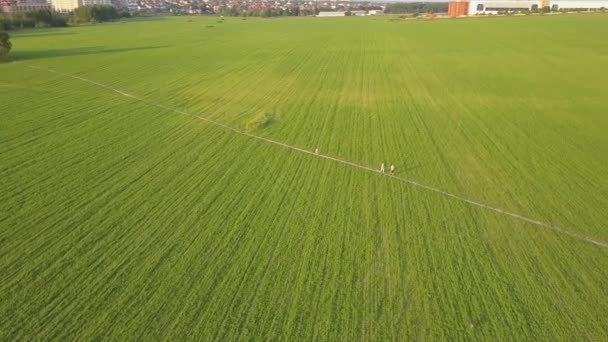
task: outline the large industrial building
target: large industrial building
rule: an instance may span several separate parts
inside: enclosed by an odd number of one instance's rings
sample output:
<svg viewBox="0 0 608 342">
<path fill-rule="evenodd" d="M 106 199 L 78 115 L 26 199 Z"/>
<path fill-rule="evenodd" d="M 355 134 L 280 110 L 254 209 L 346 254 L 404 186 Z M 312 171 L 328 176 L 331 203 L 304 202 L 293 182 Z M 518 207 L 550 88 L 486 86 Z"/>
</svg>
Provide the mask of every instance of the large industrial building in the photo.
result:
<svg viewBox="0 0 608 342">
<path fill-rule="evenodd" d="M 588 11 L 604 9 L 608 9 L 608 0 L 469 0 L 458 0 L 449 2 L 448 15 L 453 16 L 480 15 L 495 14 L 507 12 L 524 12 L 529 11 L 533 12 L 538 11 L 544 8 L 548 8 L 554 12 L 565 10 L 577 10 Z"/>
</svg>

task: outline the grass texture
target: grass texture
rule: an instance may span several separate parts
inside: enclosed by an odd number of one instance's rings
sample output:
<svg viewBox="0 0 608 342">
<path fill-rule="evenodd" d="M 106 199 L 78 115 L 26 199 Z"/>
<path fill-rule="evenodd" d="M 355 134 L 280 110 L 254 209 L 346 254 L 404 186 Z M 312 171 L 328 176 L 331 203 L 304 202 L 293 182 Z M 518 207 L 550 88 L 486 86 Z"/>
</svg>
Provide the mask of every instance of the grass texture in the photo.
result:
<svg viewBox="0 0 608 342">
<path fill-rule="evenodd" d="M 599 241 L 608 242 L 608 68 L 608 14 L 398 22 L 385 17 L 256 19 L 228 18 L 219 26 L 214 18 L 154 18 L 62 29 L 25 31 L 13 34 L 15 63 L 0 64 L 0 340 L 182 339 L 229 340 L 261 339 L 308 340 L 607 340 L 608 332 L 608 250 L 585 241 L 376 174 L 264 142 L 171 110 L 198 115 L 260 136 L 369 167 L 396 164 L 398 175 L 463 197 L 561 227 Z M 47 69 L 91 80 L 147 100 L 142 102 L 97 85 L 51 72 Z"/>
</svg>

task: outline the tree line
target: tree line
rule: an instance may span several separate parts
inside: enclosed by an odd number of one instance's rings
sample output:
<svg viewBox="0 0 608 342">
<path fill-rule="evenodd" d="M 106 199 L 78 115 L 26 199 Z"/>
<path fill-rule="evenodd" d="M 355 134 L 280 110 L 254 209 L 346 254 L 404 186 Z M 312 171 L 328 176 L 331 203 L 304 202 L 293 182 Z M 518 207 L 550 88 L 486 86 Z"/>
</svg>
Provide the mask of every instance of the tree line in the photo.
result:
<svg viewBox="0 0 608 342">
<path fill-rule="evenodd" d="M 8 30 L 29 28 L 52 27 L 65 27 L 69 24 L 90 23 L 110 21 L 126 17 L 130 17 L 130 14 L 126 11 L 119 12 L 115 7 L 104 5 L 86 5 L 77 8 L 69 14 L 65 14 L 49 10 L 40 10 L 18 13 L 0 14 L 0 30 Z"/>
<path fill-rule="evenodd" d="M 18 13 L 13 13 L 0 15 L 0 30 L 7 30 L 28 28 L 53 27 L 62 27 L 67 26 L 68 17 L 62 14 L 53 11 L 45 10 L 39 10 L 35 11 Z"/>
<path fill-rule="evenodd" d="M 114 6 L 102 5 L 89 5 L 85 6 L 81 6 L 75 9 L 71 14 L 71 22 L 76 23 L 90 23 L 112 21 L 116 20 L 120 18 L 124 18 L 131 17 L 131 14 L 127 11 L 123 11 L 119 12 Z"/>
</svg>

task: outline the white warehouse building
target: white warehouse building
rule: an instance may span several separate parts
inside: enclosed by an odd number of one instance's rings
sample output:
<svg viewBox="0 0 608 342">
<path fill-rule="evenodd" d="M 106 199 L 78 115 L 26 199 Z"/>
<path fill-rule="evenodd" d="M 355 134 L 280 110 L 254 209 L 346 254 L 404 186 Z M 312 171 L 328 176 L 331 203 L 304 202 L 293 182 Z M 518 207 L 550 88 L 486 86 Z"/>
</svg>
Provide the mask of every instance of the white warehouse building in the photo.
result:
<svg viewBox="0 0 608 342">
<path fill-rule="evenodd" d="M 608 0 L 554 0 L 556 1 L 550 1 L 551 8 L 556 11 L 562 9 L 585 9 L 583 10 L 599 9 L 603 8 L 608 10 Z"/>
<path fill-rule="evenodd" d="M 317 17 L 342 17 L 346 15 L 344 11 L 336 11 L 338 12 L 330 11 L 322 11 L 317 14 Z"/>
<path fill-rule="evenodd" d="M 469 6 L 468 15 L 491 14 L 495 14 L 499 12 L 506 11 L 513 11 L 534 10 L 535 6 L 537 10 L 540 6 L 540 1 L 536 0 L 513 0 L 509 1 L 493 0 L 471 0 Z"/>
<path fill-rule="evenodd" d="M 548 6 L 554 12 L 562 10 L 591 10 L 608 9 L 608 0 L 471 0 L 468 7 L 468 15 L 491 14 L 496 14 L 500 12 L 536 11 Z"/>
</svg>

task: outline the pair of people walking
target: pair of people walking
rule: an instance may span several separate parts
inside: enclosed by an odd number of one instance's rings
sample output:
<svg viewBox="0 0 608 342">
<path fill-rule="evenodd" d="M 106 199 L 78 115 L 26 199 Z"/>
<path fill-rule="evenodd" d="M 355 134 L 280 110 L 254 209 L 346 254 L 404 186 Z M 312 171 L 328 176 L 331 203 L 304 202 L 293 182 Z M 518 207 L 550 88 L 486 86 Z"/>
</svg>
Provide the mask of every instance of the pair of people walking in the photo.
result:
<svg viewBox="0 0 608 342">
<path fill-rule="evenodd" d="M 394 175 L 395 173 L 395 168 L 394 164 L 391 164 L 390 169 L 390 175 Z M 385 165 L 383 162 L 380 167 L 380 173 L 385 174 Z"/>
</svg>

